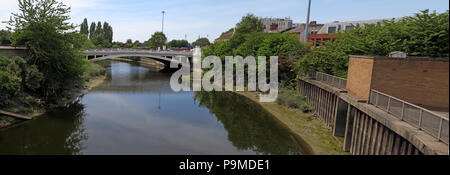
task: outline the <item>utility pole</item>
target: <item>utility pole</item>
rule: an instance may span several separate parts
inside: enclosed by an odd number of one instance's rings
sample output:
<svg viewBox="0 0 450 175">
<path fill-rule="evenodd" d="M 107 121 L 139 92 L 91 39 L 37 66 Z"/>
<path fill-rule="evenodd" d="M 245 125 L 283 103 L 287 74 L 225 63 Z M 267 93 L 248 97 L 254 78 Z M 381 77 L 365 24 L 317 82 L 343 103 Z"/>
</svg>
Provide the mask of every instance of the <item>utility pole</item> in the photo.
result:
<svg viewBox="0 0 450 175">
<path fill-rule="evenodd" d="M 307 42 L 308 40 L 309 28 L 310 14 L 311 4 L 311 0 L 309 0 L 308 7 L 307 18 L 306 25 L 304 33 L 303 42 Z"/>
<path fill-rule="evenodd" d="M 164 17 L 166 12 L 164 11 L 162 11 L 162 33 L 164 33 Z"/>
</svg>

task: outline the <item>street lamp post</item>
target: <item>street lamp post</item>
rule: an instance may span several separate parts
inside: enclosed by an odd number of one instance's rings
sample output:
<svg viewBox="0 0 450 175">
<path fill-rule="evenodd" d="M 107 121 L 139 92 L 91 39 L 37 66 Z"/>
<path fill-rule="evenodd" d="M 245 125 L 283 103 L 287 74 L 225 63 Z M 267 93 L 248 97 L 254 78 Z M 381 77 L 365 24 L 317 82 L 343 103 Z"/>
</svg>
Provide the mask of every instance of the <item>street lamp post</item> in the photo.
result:
<svg viewBox="0 0 450 175">
<path fill-rule="evenodd" d="M 164 11 L 162 11 L 162 33 L 164 33 L 164 17 L 166 12 Z"/>
<path fill-rule="evenodd" d="M 311 4 L 311 0 L 309 0 L 308 7 L 307 18 L 306 25 L 304 33 L 303 42 L 307 42 L 308 41 L 308 37 L 309 31 L 308 33 L 309 28 L 310 14 Z"/>
</svg>

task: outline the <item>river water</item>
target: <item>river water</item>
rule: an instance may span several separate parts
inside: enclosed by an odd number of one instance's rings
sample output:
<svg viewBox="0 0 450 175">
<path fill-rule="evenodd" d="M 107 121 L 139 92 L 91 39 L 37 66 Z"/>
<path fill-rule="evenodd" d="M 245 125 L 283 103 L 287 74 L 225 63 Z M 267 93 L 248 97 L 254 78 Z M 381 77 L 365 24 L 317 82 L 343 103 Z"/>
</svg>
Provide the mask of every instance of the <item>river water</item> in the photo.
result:
<svg viewBox="0 0 450 175">
<path fill-rule="evenodd" d="M 226 92 L 173 92 L 170 87 L 170 74 L 154 72 L 135 63 L 128 63 L 111 61 L 106 63 L 108 72 L 106 81 L 86 94 L 70 105 L 53 110 L 35 120 L 25 122 L 15 127 L 0 131 L 0 154 L 62 154 L 66 155 L 91 154 L 99 155 L 108 154 L 143 154 L 147 155 L 176 154 L 186 155 L 197 154 L 205 155 L 216 154 L 308 154 L 302 141 L 267 113 L 258 105 L 240 96 Z"/>
</svg>

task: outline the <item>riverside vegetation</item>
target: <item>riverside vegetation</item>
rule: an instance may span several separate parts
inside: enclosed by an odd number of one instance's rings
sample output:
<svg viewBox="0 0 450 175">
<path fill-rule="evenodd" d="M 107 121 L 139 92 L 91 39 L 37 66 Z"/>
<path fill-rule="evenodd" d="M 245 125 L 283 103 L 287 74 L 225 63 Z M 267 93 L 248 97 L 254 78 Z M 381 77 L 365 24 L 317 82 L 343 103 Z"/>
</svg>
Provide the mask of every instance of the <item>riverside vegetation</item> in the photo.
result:
<svg viewBox="0 0 450 175">
<path fill-rule="evenodd" d="M 90 79 L 105 73 L 103 67 L 89 62 L 85 58 L 79 51 L 94 47 L 92 43 L 87 36 L 74 30 L 76 26 L 68 22 L 69 18 L 70 8 L 63 4 L 54 0 L 19 0 L 19 13 L 13 13 L 7 29 L 12 32 L 4 31 L 1 32 L 10 34 L 1 40 L 6 40 L 13 46 L 27 46 L 29 55 L 23 58 L 19 57 L 8 58 L 4 57 L 0 57 L 0 108 L 13 112 L 25 114 L 41 113 L 47 109 L 60 104 L 72 97 L 75 89 L 82 89 Z M 0 120 L 11 120 L 7 118 L 1 117 Z"/>
</svg>

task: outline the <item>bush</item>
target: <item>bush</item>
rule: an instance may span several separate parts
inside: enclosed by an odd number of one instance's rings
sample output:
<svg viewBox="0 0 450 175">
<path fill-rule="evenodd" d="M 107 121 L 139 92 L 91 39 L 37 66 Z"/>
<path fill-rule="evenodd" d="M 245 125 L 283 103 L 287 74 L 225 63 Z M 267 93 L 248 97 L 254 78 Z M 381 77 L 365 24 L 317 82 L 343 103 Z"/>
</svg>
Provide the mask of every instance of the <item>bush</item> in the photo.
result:
<svg viewBox="0 0 450 175">
<path fill-rule="evenodd" d="M 296 92 L 295 90 L 282 88 L 283 89 L 280 89 L 278 97 L 276 103 L 280 105 L 286 106 L 290 108 L 299 109 L 303 111 L 301 112 L 307 113 L 312 111 L 313 109 L 311 105 L 310 105 L 306 102 L 306 98 L 302 95 Z"/>
<path fill-rule="evenodd" d="M 83 69 L 85 70 L 84 72 L 83 79 L 85 80 L 89 80 L 90 78 L 102 75 L 104 75 L 106 72 L 105 68 L 97 64 L 86 61 Z"/>
</svg>

